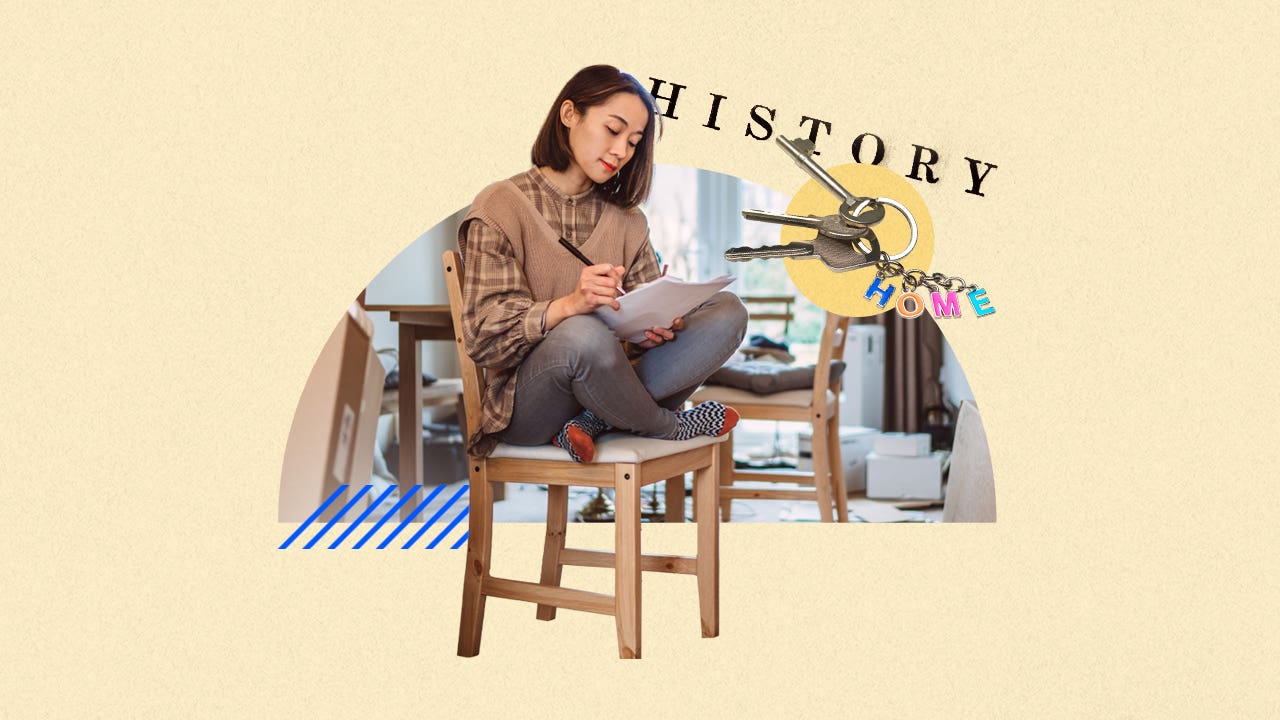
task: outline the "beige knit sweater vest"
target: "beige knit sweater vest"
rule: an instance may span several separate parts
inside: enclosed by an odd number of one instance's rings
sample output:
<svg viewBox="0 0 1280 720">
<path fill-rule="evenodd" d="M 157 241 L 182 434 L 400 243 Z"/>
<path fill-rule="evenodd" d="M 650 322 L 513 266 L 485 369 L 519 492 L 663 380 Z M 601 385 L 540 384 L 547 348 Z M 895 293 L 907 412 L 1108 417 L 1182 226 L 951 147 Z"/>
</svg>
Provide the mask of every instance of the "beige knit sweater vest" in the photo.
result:
<svg viewBox="0 0 1280 720">
<path fill-rule="evenodd" d="M 487 187 L 477 196 L 463 224 L 474 218 L 498 229 L 507 237 L 518 263 L 522 267 L 533 301 L 551 300 L 575 292 L 583 264 L 559 244 L 560 232 L 551 227 L 525 194 L 511 180 L 503 180 Z M 610 203 L 606 204 L 594 231 L 578 249 L 594 263 L 609 263 L 630 268 L 647 243 L 647 223 L 640 211 L 625 211 Z M 460 234 L 460 245 L 466 241 Z"/>
</svg>

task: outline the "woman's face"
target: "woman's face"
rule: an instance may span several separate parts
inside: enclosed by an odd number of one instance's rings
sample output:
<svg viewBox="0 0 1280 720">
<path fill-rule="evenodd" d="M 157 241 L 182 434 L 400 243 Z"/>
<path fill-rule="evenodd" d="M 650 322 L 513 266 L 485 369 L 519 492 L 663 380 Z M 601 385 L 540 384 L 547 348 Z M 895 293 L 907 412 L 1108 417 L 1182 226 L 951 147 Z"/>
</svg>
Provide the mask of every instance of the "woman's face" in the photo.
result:
<svg viewBox="0 0 1280 720">
<path fill-rule="evenodd" d="M 635 94 L 620 92 L 611 96 L 603 103 L 589 107 L 585 113 L 579 113 L 568 100 L 561 109 L 561 119 L 569 129 L 569 143 L 575 165 L 593 182 L 599 184 L 606 182 L 631 160 L 648 121 L 648 111 L 643 101 Z"/>
</svg>

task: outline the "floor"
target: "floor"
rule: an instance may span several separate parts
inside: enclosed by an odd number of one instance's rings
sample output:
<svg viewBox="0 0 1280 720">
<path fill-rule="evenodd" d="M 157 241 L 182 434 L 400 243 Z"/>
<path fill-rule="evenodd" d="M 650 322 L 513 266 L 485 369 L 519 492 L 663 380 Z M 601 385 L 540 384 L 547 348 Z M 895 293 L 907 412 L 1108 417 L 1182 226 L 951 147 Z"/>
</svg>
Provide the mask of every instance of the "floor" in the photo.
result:
<svg viewBox="0 0 1280 720">
<path fill-rule="evenodd" d="M 730 522 L 819 522 L 817 504 L 812 502 L 744 499 L 735 499 L 732 505 Z M 494 508 L 495 522 L 545 522 L 547 496 L 545 486 L 521 485 L 508 485 L 506 499 L 496 502 Z M 942 506 L 912 510 L 900 510 L 890 504 L 851 495 L 849 499 L 850 522 L 941 522 Z M 597 495 L 597 490 L 590 488 L 570 488 L 569 505 L 571 518 Z M 645 488 L 642 498 L 644 504 L 649 505 L 655 497 L 659 507 L 652 514 L 661 519 L 665 500 L 662 482 Z M 692 497 L 685 496 L 684 503 L 686 521 L 692 521 Z"/>
</svg>

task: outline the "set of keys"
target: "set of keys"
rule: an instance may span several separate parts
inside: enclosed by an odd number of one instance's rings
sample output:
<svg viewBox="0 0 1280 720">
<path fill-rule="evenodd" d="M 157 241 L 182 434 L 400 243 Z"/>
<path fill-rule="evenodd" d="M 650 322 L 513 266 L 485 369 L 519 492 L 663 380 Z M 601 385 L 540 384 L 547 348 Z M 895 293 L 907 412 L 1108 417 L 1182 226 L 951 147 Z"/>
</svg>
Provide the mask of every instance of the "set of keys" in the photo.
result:
<svg viewBox="0 0 1280 720">
<path fill-rule="evenodd" d="M 725 260 L 737 262 L 768 258 L 819 259 L 832 271 L 843 272 L 897 260 L 907 255 L 917 245 L 918 229 L 914 218 L 905 206 L 891 199 L 862 197 L 848 191 L 813 160 L 814 143 L 803 139 L 790 140 L 779 136 L 777 142 L 805 172 L 842 202 L 837 212 L 823 217 L 790 215 L 757 210 L 743 210 L 743 217 L 750 220 L 818 230 L 813 241 L 761 247 L 735 246 L 724 253 Z M 895 208 L 907 219 L 910 229 L 910 240 L 906 248 L 895 256 L 889 256 L 881 251 L 878 239 L 871 227 L 884 219 L 886 206 Z"/>
</svg>

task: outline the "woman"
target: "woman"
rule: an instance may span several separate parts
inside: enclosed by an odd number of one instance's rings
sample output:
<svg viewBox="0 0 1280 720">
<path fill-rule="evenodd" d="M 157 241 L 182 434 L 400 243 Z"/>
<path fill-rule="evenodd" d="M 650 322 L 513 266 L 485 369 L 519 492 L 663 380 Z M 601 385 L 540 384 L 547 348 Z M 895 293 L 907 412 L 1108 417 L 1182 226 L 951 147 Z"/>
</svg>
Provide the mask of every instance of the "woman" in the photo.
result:
<svg viewBox="0 0 1280 720">
<path fill-rule="evenodd" d="M 551 108 L 532 149 L 532 169 L 481 191 L 458 231 L 465 271 L 463 332 L 468 354 L 488 373 L 479 431 L 468 441 L 471 455 L 486 455 L 500 441 L 518 445 L 557 444 L 579 463 L 593 460 L 595 437 L 612 428 L 657 438 L 680 439 L 729 433 L 739 417 L 735 411 L 718 403 L 704 403 L 690 410 L 677 411 L 692 392 L 736 350 L 746 329 L 746 310 L 734 294 L 722 292 L 667 327 L 650 328 L 643 343 L 622 344 L 593 312 L 598 308 L 618 310 L 618 292 L 656 279 L 660 274 L 644 214 L 636 207 L 649 195 L 657 121 L 655 102 L 635 78 L 611 66 L 599 65 L 580 70 L 565 86 Z M 558 242 L 562 236 L 595 264 L 586 267 Z"/>
</svg>

